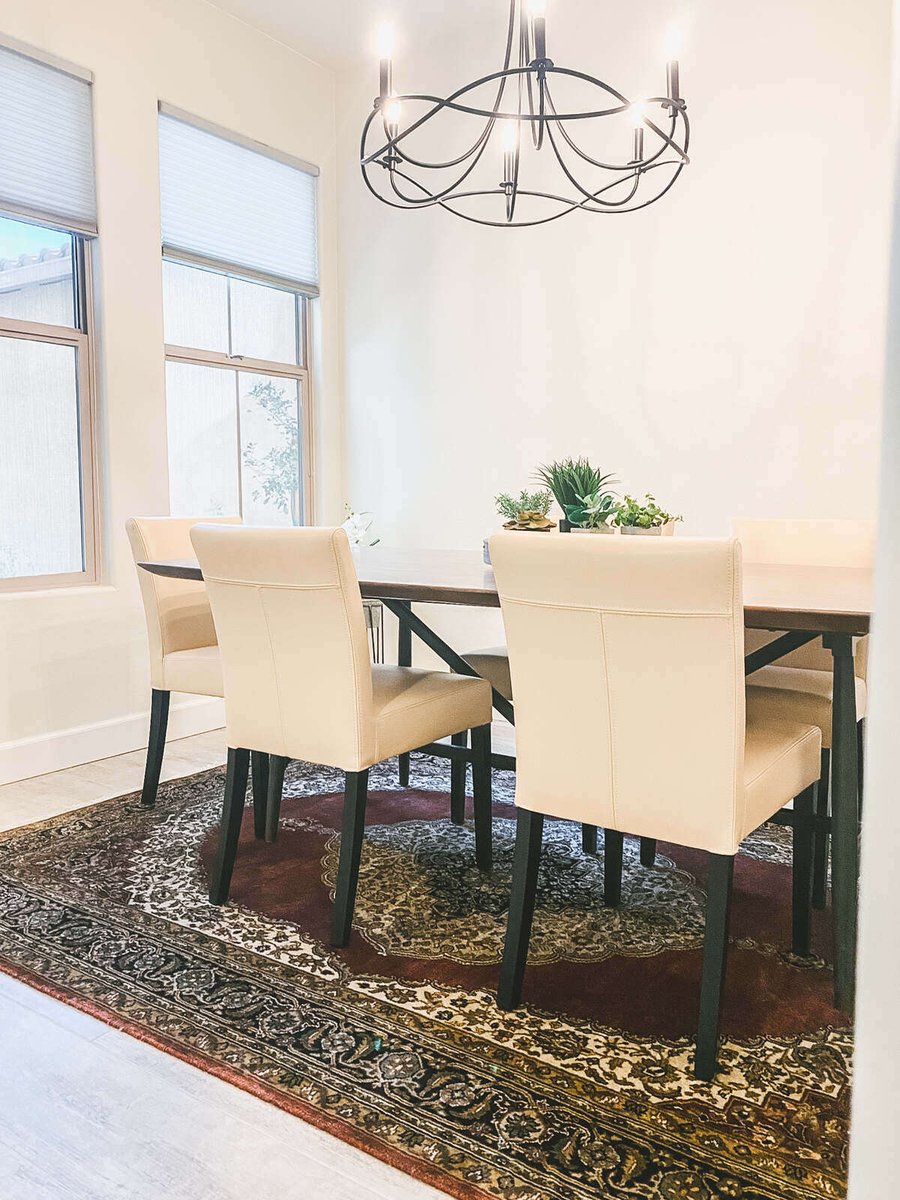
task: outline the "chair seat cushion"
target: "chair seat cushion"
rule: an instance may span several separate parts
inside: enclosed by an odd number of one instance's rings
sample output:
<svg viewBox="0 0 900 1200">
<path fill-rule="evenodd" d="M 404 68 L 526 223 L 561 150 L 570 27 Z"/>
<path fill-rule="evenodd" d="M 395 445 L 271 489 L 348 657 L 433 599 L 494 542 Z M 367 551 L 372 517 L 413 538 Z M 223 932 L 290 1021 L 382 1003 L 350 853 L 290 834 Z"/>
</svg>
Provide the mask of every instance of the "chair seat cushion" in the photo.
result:
<svg viewBox="0 0 900 1200">
<path fill-rule="evenodd" d="M 169 653 L 163 657 L 163 677 L 165 690 L 215 697 L 222 697 L 224 693 L 220 652 L 217 644 Z"/>
<path fill-rule="evenodd" d="M 821 732 L 813 725 L 779 720 L 747 712 L 744 764 L 744 782 L 745 796 L 743 825 L 738 831 L 738 842 L 818 780 L 821 769 Z"/>
<path fill-rule="evenodd" d="M 455 733 L 490 723 L 492 710 L 490 686 L 485 680 L 443 672 L 401 667 L 375 665 L 372 669 L 376 733 L 376 762 L 414 749 Z"/>
<path fill-rule="evenodd" d="M 477 673 L 487 680 L 497 692 L 508 700 L 512 701 L 512 688 L 508 652 L 505 645 L 466 653 L 462 655 Z"/>
<path fill-rule="evenodd" d="M 747 693 L 747 713 L 769 720 L 787 721 L 815 725 L 821 730 L 823 747 L 830 748 L 831 740 L 833 685 L 833 672 L 771 665 L 759 670 L 748 678 Z M 867 691 L 865 680 L 856 677 L 856 698 L 857 718 L 861 719 L 866 715 Z"/>
</svg>

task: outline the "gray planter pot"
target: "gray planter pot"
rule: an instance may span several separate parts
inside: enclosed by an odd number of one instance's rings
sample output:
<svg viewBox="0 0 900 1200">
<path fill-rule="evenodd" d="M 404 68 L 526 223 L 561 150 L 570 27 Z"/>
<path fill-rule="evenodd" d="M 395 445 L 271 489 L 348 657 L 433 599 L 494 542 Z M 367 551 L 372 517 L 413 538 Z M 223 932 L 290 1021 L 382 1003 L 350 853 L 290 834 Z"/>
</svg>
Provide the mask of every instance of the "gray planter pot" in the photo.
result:
<svg viewBox="0 0 900 1200">
<path fill-rule="evenodd" d="M 616 529 L 610 526 L 605 525 L 600 527 L 588 528 L 573 527 L 569 530 L 571 534 L 591 535 L 615 535 Z"/>
</svg>

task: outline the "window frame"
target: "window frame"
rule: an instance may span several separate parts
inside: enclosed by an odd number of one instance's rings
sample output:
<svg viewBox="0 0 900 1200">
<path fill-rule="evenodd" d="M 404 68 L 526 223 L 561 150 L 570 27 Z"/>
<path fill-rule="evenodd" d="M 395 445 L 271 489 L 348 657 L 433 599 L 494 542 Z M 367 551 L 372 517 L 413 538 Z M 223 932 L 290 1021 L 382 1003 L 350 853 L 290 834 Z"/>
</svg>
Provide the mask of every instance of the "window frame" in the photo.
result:
<svg viewBox="0 0 900 1200">
<path fill-rule="evenodd" d="M 93 255 L 96 238 L 64 225 L 51 227 L 72 236 L 73 253 L 74 327 L 18 320 L 0 315 L 0 336 L 44 344 L 72 346 L 75 351 L 81 509 L 81 526 L 83 569 L 79 571 L 0 578 L 0 594 L 17 594 L 94 585 L 100 582 L 101 572 L 99 520 L 100 516 L 99 475 L 97 452 L 97 368 L 94 305 Z M 20 215 L 3 211 L 0 215 L 23 221 Z M 25 219 L 28 224 L 46 224 L 42 222 Z"/>
<path fill-rule="evenodd" d="M 238 385 L 241 373 L 296 380 L 300 387 L 300 473 L 304 525 L 314 524 L 314 406 L 312 384 L 310 295 L 305 289 L 259 274 L 246 272 L 238 268 L 229 269 L 223 264 L 207 264 L 194 257 L 163 249 L 162 261 L 222 275 L 228 280 L 234 279 L 263 285 L 287 292 L 295 298 L 295 316 L 299 363 L 295 365 L 217 351 L 193 348 L 165 342 L 165 361 L 234 371 Z M 242 491 L 240 442 L 241 430 L 239 392 L 236 387 L 235 397 L 238 450 L 238 482 L 241 505 L 243 501 Z M 229 318 L 228 338 L 231 343 L 232 330 Z"/>
</svg>

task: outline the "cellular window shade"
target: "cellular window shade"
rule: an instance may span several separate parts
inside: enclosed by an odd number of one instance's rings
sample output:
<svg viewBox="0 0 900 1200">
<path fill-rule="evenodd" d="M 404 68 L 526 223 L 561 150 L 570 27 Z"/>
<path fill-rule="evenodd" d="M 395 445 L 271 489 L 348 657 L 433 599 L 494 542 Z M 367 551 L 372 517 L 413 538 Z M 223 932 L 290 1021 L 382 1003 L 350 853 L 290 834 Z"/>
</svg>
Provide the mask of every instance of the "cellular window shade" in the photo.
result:
<svg viewBox="0 0 900 1200">
<path fill-rule="evenodd" d="M 0 45 L 0 209 L 12 215 L 30 217 L 86 233 L 96 233 L 96 207 L 94 179 L 91 82 Z"/>
<path fill-rule="evenodd" d="M 317 180 L 312 172 L 161 111 L 159 121 L 162 225 L 163 248 L 168 254 L 187 254 L 226 268 L 245 269 L 255 274 L 296 284 L 299 289 L 318 291 L 317 214 Z"/>
</svg>

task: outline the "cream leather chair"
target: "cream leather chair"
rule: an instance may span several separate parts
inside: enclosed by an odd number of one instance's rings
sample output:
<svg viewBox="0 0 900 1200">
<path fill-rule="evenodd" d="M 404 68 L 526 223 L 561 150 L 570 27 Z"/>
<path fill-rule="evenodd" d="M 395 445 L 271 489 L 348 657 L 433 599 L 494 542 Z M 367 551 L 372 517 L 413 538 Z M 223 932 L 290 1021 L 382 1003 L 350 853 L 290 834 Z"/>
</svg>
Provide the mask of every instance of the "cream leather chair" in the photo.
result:
<svg viewBox="0 0 900 1200">
<path fill-rule="evenodd" d="M 365 818 L 369 767 L 467 728 L 472 730 L 473 748 L 476 860 L 483 870 L 491 867 L 490 686 L 483 680 L 442 672 L 372 665 L 356 571 L 346 534 L 341 528 L 243 529 L 202 524 L 190 533 L 206 582 L 222 655 L 227 726 L 228 766 L 218 850 L 210 887 L 210 901 L 223 905 L 228 897 L 244 806 L 249 750 L 270 755 L 270 790 L 279 792 L 286 761 L 299 758 L 345 771 L 345 800 L 333 927 L 333 944 L 346 946 L 351 930 Z"/>
<path fill-rule="evenodd" d="M 513 696 L 508 653 L 506 645 L 467 652 L 464 656 L 466 660 L 478 674 L 489 681 L 494 689 L 512 703 Z M 467 766 L 465 762 L 453 761 L 451 767 L 451 814 L 458 813 L 460 817 L 454 819 L 461 823 L 464 815 Z M 582 847 L 585 853 L 596 854 L 598 842 L 596 825 L 582 824 Z M 656 848 L 648 839 L 642 838 L 640 845 L 641 861 L 646 865 L 654 865 Z M 455 740 L 458 745 L 466 745 L 466 734 L 461 734 Z"/>
<path fill-rule="evenodd" d="M 138 568 L 137 572 L 145 612 L 150 656 L 151 698 L 150 734 L 142 793 L 142 805 L 152 808 L 156 800 L 165 744 L 171 692 L 179 692 L 214 697 L 223 697 L 222 673 L 214 625 L 204 583 L 161 577 Z M 135 562 L 194 557 L 189 531 L 200 520 L 230 525 L 241 525 L 241 516 L 215 518 L 132 518 L 127 521 L 126 529 Z M 254 772 L 256 792 L 259 797 L 265 765 L 260 762 Z M 257 832 L 262 835 L 265 814 L 260 807 L 257 818 Z"/>
<path fill-rule="evenodd" d="M 818 726 L 822 734 L 822 762 L 816 804 L 817 815 L 827 817 L 832 723 L 833 667 L 832 655 L 818 640 L 798 649 L 748 677 L 747 711 L 770 719 L 784 719 Z M 747 520 L 734 523 L 734 532 L 741 542 L 744 563 L 874 569 L 876 522 L 859 520 Z M 868 638 L 858 639 L 855 652 L 856 697 L 861 791 L 864 719 L 866 714 Z M 823 908 L 826 902 L 828 834 L 819 830 L 816 835 L 814 863 L 813 906 Z M 748 654 L 778 637 L 781 633 L 747 629 L 745 637 Z"/>
<path fill-rule="evenodd" d="M 517 833 L 511 902 L 498 1001 L 505 1010 L 519 1005 L 533 913 L 544 815 L 605 827 L 605 903 L 619 903 L 623 832 L 703 849 L 709 854 L 708 900 L 695 1074 L 706 1080 L 714 1075 L 734 857 L 744 837 L 795 798 L 793 946 L 797 953 L 808 953 L 812 794 L 819 772 L 821 735 L 815 726 L 745 718 L 743 609 L 740 547 L 735 540 L 570 538 L 513 532 L 491 538 L 491 555 L 502 606 L 517 714 Z"/>
</svg>

